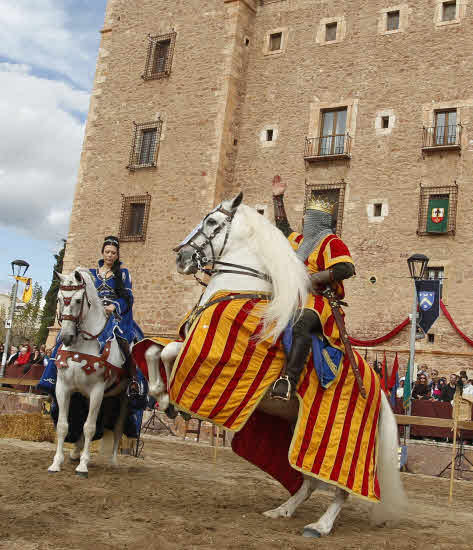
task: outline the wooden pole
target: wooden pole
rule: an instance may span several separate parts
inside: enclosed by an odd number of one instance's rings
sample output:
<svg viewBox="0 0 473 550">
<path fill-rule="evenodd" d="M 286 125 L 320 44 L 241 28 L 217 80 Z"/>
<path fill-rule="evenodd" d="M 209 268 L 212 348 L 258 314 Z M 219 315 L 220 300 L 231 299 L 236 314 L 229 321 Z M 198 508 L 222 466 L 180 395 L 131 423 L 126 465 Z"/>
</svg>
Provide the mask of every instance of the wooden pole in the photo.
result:
<svg viewBox="0 0 473 550">
<path fill-rule="evenodd" d="M 216 425 L 214 428 L 215 430 L 216 436 L 214 444 L 214 464 L 216 464 L 217 460 L 217 450 L 219 439 L 219 429 Z"/>
<path fill-rule="evenodd" d="M 459 417 L 460 401 L 460 389 L 459 385 L 457 385 L 454 397 L 453 404 L 454 417 L 453 430 L 452 456 L 451 467 L 450 483 L 448 504 L 451 506 L 453 501 L 453 491 L 454 479 L 456 456 L 456 445 L 458 422 Z"/>
</svg>

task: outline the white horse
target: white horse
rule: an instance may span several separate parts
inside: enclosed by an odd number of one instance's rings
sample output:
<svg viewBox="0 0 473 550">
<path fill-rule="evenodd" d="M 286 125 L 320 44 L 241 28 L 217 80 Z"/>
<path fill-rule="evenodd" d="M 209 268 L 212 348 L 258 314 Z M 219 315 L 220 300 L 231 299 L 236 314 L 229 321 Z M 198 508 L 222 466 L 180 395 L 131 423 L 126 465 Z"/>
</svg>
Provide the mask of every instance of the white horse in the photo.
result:
<svg viewBox="0 0 473 550">
<path fill-rule="evenodd" d="M 97 417 L 104 397 L 120 395 L 120 413 L 113 432 L 113 449 L 111 459 L 113 465 L 117 465 L 117 453 L 127 411 L 126 397 L 124 392 L 127 381 L 121 368 L 125 361 L 116 339 L 107 343 L 102 354 L 97 338 L 105 328 L 108 318 L 102 303 L 98 295 L 90 272 L 83 268 L 78 268 L 69 275 L 58 274 L 60 281 L 58 296 L 59 307 L 58 314 L 62 325 L 60 333 L 62 345 L 57 354 L 56 362 L 57 370 L 56 397 L 59 409 L 59 415 L 57 425 L 57 447 L 53 462 L 49 468 L 48 472 L 59 472 L 64 461 L 64 440 L 68 432 L 68 417 L 71 395 L 75 392 L 79 392 L 89 400 L 89 409 L 81 440 L 77 442 L 70 455 L 71 460 L 79 462 L 75 472 L 83 477 L 87 477 L 91 441 L 95 433 Z M 106 432 L 104 440 L 109 436 Z"/>
<path fill-rule="evenodd" d="M 290 322 L 294 320 L 307 295 L 308 279 L 304 265 L 298 260 L 289 243 L 280 231 L 253 209 L 241 204 L 242 193 L 232 200 L 225 201 L 203 219 L 202 223 L 177 247 L 177 270 L 182 274 L 194 274 L 206 264 L 212 264 L 210 281 L 200 300 L 200 305 L 206 303 L 210 297 L 220 290 L 243 291 L 272 291 L 272 299 L 264 315 L 264 326 L 266 334 L 276 339 Z M 383 393 L 379 421 L 378 472 L 382 501 L 374 507 L 372 519 L 377 523 L 398 519 L 406 504 L 397 463 L 397 447 L 398 435 L 396 422 L 388 402 Z M 150 379 L 150 391 L 158 400 L 161 410 L 165 410 L 169 402 L 167 390 L 159 371 L 159 359 L 164 363 L 168 382 L 171 377 L 171 370 L 183 344 L 174 342 L 163 348 L 153 344 L 145 353 Z M 334 499 L 325 513 L 318 521 L 305 526 L 303 536 L 318 537 L 329 534 L 344 502 L 349 493 L 337 486 Z M 265 512 L 265 516 L 272 518 L 291 517 L 299 505 L 309 498 L 314 489 L 328 485 L 317 479 L 304 475 L 304 481 L 300 489 L 278 508 Z M 257 407 L 261 410 L 295 423 L 298 415 L 298 401 L 294 398 L 288 402 L 270 399 L 266 396 Z M 267 274 L 270 278 L 260 275 Z"/>
</svg>

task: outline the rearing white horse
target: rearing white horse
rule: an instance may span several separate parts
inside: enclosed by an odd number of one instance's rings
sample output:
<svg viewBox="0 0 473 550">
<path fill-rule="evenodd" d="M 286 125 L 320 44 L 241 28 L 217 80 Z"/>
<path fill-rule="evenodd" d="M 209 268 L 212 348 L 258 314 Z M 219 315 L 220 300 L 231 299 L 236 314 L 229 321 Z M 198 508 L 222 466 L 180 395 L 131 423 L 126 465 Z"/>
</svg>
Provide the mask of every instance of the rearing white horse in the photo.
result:
<svg viewBox="0 0 473 550">
<path fill-rule="evenodd" d="M 89 411 L 83 430 L 83 436 L 71 452 L 71 459 L 75 461 L 81 457 L 75 473 L 84 477 L 88 477 L 88 463 L 90 459 L 90 444 L 96 430 L 97 417 L 104 397 L 121 395 L 119 416 L 114 428 L 114 440 L 111 461 L 113 465 L 117 464 L 117 454 L 119 442 L 122 436 L 127 409 L 126 397 L 124 392 L 127 381 L 122 368 L 125 360 L 116 339 L 107 342 L 102 353 L 97 338 L 104 329 L 108 319 L 101 300 L 98 295 L 90 272 L 84 268 L 78 268 L 69 275 L 58 274 L 60 281 L 58 296 L 59 308 L 58 314 L 62 324 L 60 334 L 62 345 L 57 352 L 56 363 L 58 373 L 56 387 L 56 397 L 59 409 L 59 415 L 57 425 L 57 448 L 53 462 L 49 468 L 48 472 L 59 472 L 64 461 L 63 444 L 68 431 L 68 417 L 71 394 L 78 391 L 89 400 Z"/>
<path fill-rule="evenodd" d="M 303 264 L 299 261 L 282 233 L 254 210 L 241 204 L 242 193 L 232 200 L 225 201 L 205 217 L 201 223 L 177 248 L 177 270 L 183 274 L 192 274 L 201 269 L 212 277 L 198 304 L 204 304 L 219 291 L 266 291 L 272 293 L 272 298 L 263 316 L 265 333 L 275 340 L 297 314 L 307 295 L 308 278 Z M 385 394 L 381 392 L 381 407 L 378 425 L 378 453 L 377 470 L 381 494 L 381 503 L 374 506 L 372 519 L 377 523 L 398 519 L 405 507 L 406 501 L 397 464 L 397 426 Z M 183 345 L 179 342 L 174 342 L 163 348 L 153 344 L 144 354 L 147 362 L 150 381 L 150 392 L 158 399 L 161 409 L 165 410 L 169 402 L 168 391 L 159 372 L 159 360 L 164 362 L 168 384 L 171 379 L 171 370 Z M 304 480 L 299 490 L 279 507 L 263 514 L 270 518 L 291 517 L 299 505 L 309 498 L 316 488 L 326 486 L 325 482 L 305 474 Z M 308 537 L 318 537 L 329 534 L 338 515 L 349 494 L 339 486 L 335 489 L 335 499 L 321 518 L 305 527 L 303 534 Z M 294 424 L 297 420 L 299 404 L 295 398 L 288 402 L 265 398 L 258 404 L 258 409 L 272 415 L 281 417 Z"/>
</svg>

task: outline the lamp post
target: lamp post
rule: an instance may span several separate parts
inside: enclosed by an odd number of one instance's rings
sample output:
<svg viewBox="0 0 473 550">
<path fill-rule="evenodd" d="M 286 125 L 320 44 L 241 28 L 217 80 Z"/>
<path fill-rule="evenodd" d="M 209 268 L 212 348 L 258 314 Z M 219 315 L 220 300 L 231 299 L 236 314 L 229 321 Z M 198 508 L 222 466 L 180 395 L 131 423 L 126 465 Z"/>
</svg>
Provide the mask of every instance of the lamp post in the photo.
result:
<svg viewBox="0 0 473 550">
<path fill-rule="evenodd" d="M 415 282 L 424 278 L 429 258 L 422 254 L 413 254 L 407 261 L 411 278 L 414 280 L 414 293 L 412 306 L 410 338 L 409 373 L 409 380 L 404 381 L 409 385 L 409 391 L 412 391 L 413 370 L 414 366 L 416 333 L 417 315 L 417 290 L 415 284 Z M 406 425 L 405 434 L 406 441 L 409 440 L 410 434 L 410 425 Z M 407 415 L 411 416 L 412 404 L 411 398 L 409 399 L 407 410 Z"/>
<path fill-rule="evenodd" d="M 11 262 L 11 266 L 14 279 L 14 285 L 12 291 L 10 307 L 8 320 L 6 322 L 6 335 L 0 371 L 0 377 L 4 377 L 8 355 L 8 351 L 10 343 L 11 333 L 18 289 L 18 280 L 14 277 L 24 276 L 30 265 L 26 261 L 20 260 L 15 260 Z"/>
</svg>

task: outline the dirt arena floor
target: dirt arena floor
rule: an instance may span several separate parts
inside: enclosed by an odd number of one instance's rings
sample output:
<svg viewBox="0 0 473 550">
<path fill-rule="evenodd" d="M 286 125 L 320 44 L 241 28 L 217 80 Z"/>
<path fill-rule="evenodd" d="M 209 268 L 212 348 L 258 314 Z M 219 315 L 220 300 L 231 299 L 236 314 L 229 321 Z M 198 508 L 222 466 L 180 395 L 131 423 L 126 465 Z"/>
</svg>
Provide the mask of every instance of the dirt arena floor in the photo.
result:
<svg viewBox="0 0 473 550">
<path fill-rule="evenodd" d="M 300 536 L 304 525 L 316 521 L 330 502 L 330 493 L 315 493 L 297 512 L 295 518 L 272 520 L 261 516 L 261 512 L 277 506 L 287 498 L 285 490 L 228 450 L 218 450 L 217 465 L 213 464 L 213 450 L 206 445 L 183 442 L 178 437 L 152 437 L 145 438 L 144 459 L 121 455 L 119 469 L 110 468 L 101 456 L 94 457 L 88 480 L 74 476 L 73 466 L 67 459 L 63 472 L 51 475 L 46 472 L 55 450 L 51 443 L 32 443 L 16 440 L 0 439 L 0 548 L 12 550 L 89 549 L 93 550 L 124 549 L 168 550 L 219 549 L 223 550 L 270 549 L 304 550 L 311 549 L 422 549 L 427 548 L 464 550 L 473 548 L 473 482 L 457 482 L 455 488 L 455 504 L 449 509 L 447 505 L 448 481 L 424 476 L 402 475 L 410 497 L 409 516 L 395 528 L 371 528 L 368 519 L 369 504 L 351 498 L 336 522 L 333 534 L 322 539 L 306 539 Z"/>
</svg>

